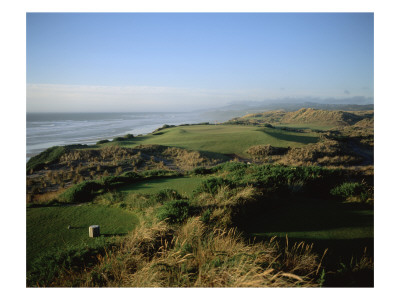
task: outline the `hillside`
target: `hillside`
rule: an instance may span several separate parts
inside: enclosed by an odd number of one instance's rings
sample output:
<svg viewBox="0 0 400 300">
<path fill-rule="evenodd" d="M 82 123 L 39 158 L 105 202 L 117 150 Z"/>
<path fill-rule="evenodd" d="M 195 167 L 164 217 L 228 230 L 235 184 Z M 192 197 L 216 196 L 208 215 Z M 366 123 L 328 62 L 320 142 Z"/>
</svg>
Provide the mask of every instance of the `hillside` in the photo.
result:
<svg viewBox="0 0 400 300">
<path fill-rule="evenodd" d="M 323 110 L 311 108 L 304 108 L 293 112 L 287 112 L 283 110 L 269 111 L 261 113 L 249 114 L 239 118 L 235 118 L 227 123 L 239 123 L 262 124 L 268 123 L 274 125 L 299 124 L 312 124 L 336 126 L 345 126 L 352 125 L 364 119 L 369 118 L 374 114 L 370 111 L 364 111 L 356 112 Z"/>
</svg>

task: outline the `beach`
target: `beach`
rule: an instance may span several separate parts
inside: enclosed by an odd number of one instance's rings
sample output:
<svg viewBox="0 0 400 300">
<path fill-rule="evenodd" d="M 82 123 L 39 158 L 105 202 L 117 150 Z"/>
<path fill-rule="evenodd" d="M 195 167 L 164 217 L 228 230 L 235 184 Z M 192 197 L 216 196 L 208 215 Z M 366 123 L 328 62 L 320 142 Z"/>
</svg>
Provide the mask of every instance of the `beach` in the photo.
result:
<svg viewBox="0 0 400 300">
<path fill-rule="evenodd" d="M 129 133 L 134 135 L 147 134 L 166 124 L 170 125 L 191 124 L 211 121 L 203 114 L 197 113 L 167 112 L 169 113 L 143 112 L 138 113 L 28 113 L 26 127 L 26 160 L 50 147 L 55 146 L 73 144 L 94 144 L 98 141 L 104 139 L 111 139 L 117 136 L 121 136 Z"/>
</svg>

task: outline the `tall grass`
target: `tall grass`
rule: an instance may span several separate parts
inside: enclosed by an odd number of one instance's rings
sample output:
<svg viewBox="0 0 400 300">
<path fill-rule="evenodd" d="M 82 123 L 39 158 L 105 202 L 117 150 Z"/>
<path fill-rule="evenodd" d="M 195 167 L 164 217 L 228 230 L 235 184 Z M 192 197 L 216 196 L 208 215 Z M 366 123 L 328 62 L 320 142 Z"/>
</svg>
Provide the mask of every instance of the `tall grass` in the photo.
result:
<svg viewBox="0 0 400 300">
<path fill-rule="evenodd" d="M 267 243 L 247 243 L 236 229 L 224 230 L 208 227 L 196 217 L 190 219 L 178 229 L 174 231 L 164 222 L 142 222 L 125 240 L 118 250 L 100 257 L 96 266 L 76 276 L 73 282 L 80 282 L 80 286 L 163 287 L 276 287 L 319 286 L 315 276 L 319 263 L 318 258 L 307 251 L 299 251 L 299 247 L 286 250 L 284 257 L 278 244 L 273 240 Z M 290 258 L 290 264 L 284 260 Z"/>
</svg>

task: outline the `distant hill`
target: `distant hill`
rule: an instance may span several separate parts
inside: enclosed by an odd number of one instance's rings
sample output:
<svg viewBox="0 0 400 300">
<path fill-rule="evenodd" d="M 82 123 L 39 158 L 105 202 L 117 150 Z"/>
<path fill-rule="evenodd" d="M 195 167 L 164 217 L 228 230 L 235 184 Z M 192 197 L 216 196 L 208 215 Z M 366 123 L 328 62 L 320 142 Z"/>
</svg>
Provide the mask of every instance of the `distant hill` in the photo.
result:
<svg viewBox="0 0 400 300">
<path fill-rule="evenodd" d="M 336 103 L 299 102 L 295 103 L 275 102 L 277 103 L 254 103 L 248 104 L 242 103 L 234 104 L 215 109 L 212 111 L 201 111 L 202 117 L 209 118 L 210 122 L 212 121 L 218 120 L 218 122 L 224 122 L 230 119 L 248 114 L 261 112 L 282 110 L 286 112 L 293 112 L 303 108 L 312 108 L 322 110 L 355 112 L 368 111 L 374 111 L 374 104 L 358 104 Z"/>
<path fill-rule="evenodd" d="M 373 111 L 361 111 L 359 112 L 355 111 L 351 112 L 347 111 L 339 111 L 325 110 L 310 108 L 302 108 L 293 112 L 288 112 L 284 110 L 266 111 L 267 112 L 248 114 L 242 117 L 232 119 L 230 122 L 240 122 L 238 123 L 246 122 L 256 124 L 263 124 L 267 123 L 275 125 L 280 124 L 317 124 L 321 125 L 344 126 L 353 125 L 363 120 L 373 118 Z"/>
</svg>

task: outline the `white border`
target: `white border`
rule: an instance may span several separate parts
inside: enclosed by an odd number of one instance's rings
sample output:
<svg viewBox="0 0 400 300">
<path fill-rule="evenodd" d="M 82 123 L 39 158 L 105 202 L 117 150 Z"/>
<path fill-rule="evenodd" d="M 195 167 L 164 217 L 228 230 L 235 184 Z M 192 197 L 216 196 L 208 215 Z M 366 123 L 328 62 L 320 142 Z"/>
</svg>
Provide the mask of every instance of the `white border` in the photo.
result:
<svg viewBox="0 0 400 300">
<path fill-rule="evenodd" d="M 1 250 L 3 261 L 1 276 L 2 295 L 8 294 L 12 297 L 24 297 L 46 299 L 51 298 L 90 297 L 108 299 L 117 296 L 124 296 L 147 299 L 151 297 L 174 298 L 191 298 L 200 299 L 205 296 L 241 299 L 256 296 L 265 297 L 269 296 L 335 299 L 343 295 L 347 299 L 355 297 L 360 298 L 375 298 L 386 293 L 396 295 L 398 262 L 396 253 L 399 243 L 396 233 L 398 216 L 399 193 L 395 188 L 398 183 L 398 159 L 398 140 L 397 136 L 399 108 L 398 87 L 399 53 L 398 30 L 399 26 L 398 9 L 393 5 L 395 1 L 366 1 L 279 1 L 196 1 L 117 1 L 39 1 L 3 1 L 1 5 L 1 14 L 0 23 L 2 44 L 1 55 L 1 74 L 3 94 L 1 126 L 2 130 L 1 163 L 2 201 L 4 205 L 1 210 L 2 245 Z M 25 240 L 21 241 L 25 231 L 25 204 L 22 184 L 25 180 L 24 172 L 25 168 L 25 27 L 25 12 L 375 12 L 375 89 L 376 130 L 375 135 L 376 181 L 375 234 L 376 238 L 375 271 L 375 289 L 169 289 L 25 289 Z"/>
</svg>

